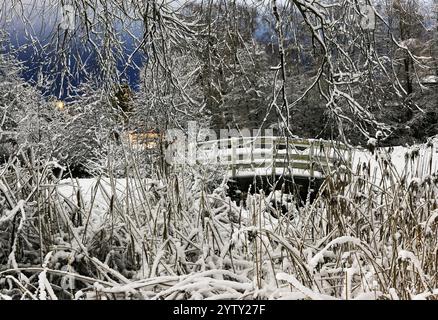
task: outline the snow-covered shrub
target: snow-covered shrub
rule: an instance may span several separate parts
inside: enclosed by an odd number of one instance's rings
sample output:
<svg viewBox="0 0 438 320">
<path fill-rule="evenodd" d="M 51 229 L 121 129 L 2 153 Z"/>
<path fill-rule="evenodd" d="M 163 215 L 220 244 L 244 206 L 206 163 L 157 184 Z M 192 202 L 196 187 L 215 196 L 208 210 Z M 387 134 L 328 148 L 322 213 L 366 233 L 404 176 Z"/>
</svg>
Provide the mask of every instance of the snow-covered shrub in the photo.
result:
<svg viewBox="0 0 438 320">
<path fill-rule="evenodd" d="M 40 147 L 45 144 L 49 128 L 49 124 L 56 116 L 54 108 L 50 108 L 50 104 L 45 101 L 42 96 L 36 89 L 21 78 L 21 65 L 10 54 L 2 53 L 0 55 L 0 116 L 1 120 L 0 125 L 1 132 L 0 141 L 0 157 L 3 162 L 20 149 L 25 150 L 31 147 Z M 0 46 L 3 44 L 0 37 Z"/>
<path fill-rule="evenodd" d="M 121 159 L 120 153 L 123 125 L 121 111 L 117 109 L 112 102 L 111 97 L 106 93 L 102 91 L 96 90 L 85 84 L 81 90 L 82 94 L 72 101 L 67 102 L 64 110 L 59 111 L 60 115 L 58 121 L 52 123 L 50 128 L 51 136 L 48 142 L 51 153 L 64 165 L 68 166 L 78 174 L 86 174 L 90 175 L 95 172 L 100 173 L 110 155 L 115 159 Z"/>
</svg>

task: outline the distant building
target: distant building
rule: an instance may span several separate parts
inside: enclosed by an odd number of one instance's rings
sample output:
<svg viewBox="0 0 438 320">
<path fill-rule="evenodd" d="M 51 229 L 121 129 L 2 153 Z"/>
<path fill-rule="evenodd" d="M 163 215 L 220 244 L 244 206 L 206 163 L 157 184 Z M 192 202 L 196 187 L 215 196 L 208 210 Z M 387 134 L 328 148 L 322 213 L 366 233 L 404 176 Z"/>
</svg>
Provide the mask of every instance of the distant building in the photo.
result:
<svg viewBox="0 0 438 320">
<path fill-rule="evenodd" d="M 131 146 L 138 148 L 147 149 L 151 150 L 152 149 L 158 149 L 160 141 L 163 139 L 163 135 L 160 131 L 155 129 L 147 130 L 136 129 L 128 132 L 128 139 Z"/>
</svg>

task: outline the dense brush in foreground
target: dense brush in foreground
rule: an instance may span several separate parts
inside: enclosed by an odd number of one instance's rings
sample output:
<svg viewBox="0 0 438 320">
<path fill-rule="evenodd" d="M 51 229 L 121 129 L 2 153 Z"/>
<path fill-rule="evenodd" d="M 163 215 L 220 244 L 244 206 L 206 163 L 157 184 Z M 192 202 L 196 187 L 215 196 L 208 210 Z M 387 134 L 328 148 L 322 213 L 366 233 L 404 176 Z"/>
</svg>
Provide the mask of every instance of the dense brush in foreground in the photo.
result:
<svg viewBox="0 0 438 320">
<path fill-rule="evenodd" d="M 22 155 L 2 167 L 0 174 L 0 298 L 11 299 L 436 299 L 438 295 L 438 177 L 426 158 L 415 159 L 415 152 L 406 155 L 406 170 L 401 173 L 395 171 L 386 152 L 376 153 L 376 167 L 370 169 L 370 162 L 363 163 L 347 174 L 334 171 L 325 181 L 315 201 L 301 207 L 289 206 L 287 214 L 277 214 L 268 198 L 262 193 L 248 196 L 245 206 L 238 206 L 226 196 L 226 182 L 211 184 L 216 172 L 187 168 L 182 172 L 170 172 L 166 178 L 157 176 L 146 180 L 140 173 L 140 164 L 126 156 L 126 179 L 115 179 L 111 174 L 88 181 L 60 180 L 54 177 L 51 169 L 54 163 L 39 165 Z M 88 193 L 82 184 L 89 183 Z"/>
</svg>

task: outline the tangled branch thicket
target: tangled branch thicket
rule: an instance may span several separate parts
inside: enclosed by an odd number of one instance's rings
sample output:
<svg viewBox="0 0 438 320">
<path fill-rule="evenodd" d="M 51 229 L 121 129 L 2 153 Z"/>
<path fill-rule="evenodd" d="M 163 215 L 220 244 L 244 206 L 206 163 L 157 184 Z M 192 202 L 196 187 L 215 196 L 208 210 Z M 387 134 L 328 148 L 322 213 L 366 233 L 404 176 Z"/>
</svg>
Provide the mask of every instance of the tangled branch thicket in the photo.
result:
<svg viewBox="0 0 438 320">
<path fill-rule="evenodd" d="M 129 172 L 127 178 L 96 177 L 87 196 L 74 179 L 59 181 L 51 173 L 51 162 L 35 168 L 25 154 L 2 167 L 0 186 L 2 205 L 0 251 L 0 293 L 2 298 L 41 299 L 326 299 L 436 299 L 438 292 L 437 261 L 438 239 L 438 176 L 429 170 L 429 160 L 417 160 L 418 150 L 406 153 L 406 172 L 400 176 L 394 171 L 386 149 L 376 153 L 378 176 L 370 168 L 370 163 L 363 162 L 351 173 L 333 171 L 324 183 L 314 202 L 301 207 L 291 206 L 285 215 L 262 193 L 248 195 L 245 206 L 238 206 L 225 194 L 226 184 L 218 180 L 213 186 L 206 176 L 213 173 L 196 170 L 171 171 L 165 180 L 150 180 L 138 174 L 139 163 L 127 156 Z"/>
<path fill-rule="evenodd" d="M 379 130 L 387 137 L 394 128 L 384 116 L 377 116 L 390 103 L 396 101 L 409 110 L 424 110 L 409 97 L 417 90 L 423 92 L 427 89 L 422 82 L 425 75 L 433 75 L 436 68 L 436 20 L 432 3 L 419 3 L 413 0 L 399 0 L 389 3 L 350 0 L 332 1 L 316 1 L 296 0 L 283 2 L 221 1 L 200 2 L 194 1 L 175 2 L 142 0 L 70 1 L 51 0 L 40 3 L 34 0 L 15 0 L 2 3 L 0 24 L 8 31 L 16 23 L 23 27 L 24 37 L 15 40 L 11 46 L 20 52 L 28 54 L 38 65 L 40 79 L 34 79 L 40 90 L 62 97 L 76 95 L 77 83 L 89 81 L 110 93 L 123 82 L 130 70 L 142 73 L 143 103 L 147 110 L 161 110 L 167 125 L 176 125 L 201 115 L 214 126 L 246 126 L 245 117 L 253 125 L 259 126 L 276 121 L 284 134 L 291 136 L 296 134 L 296 109 L 308 106 L 310 97 L 314 96 L 325 114 L 333 135 L 346 140 L 345 133 L 358 132 L 367 137 Z M 75 9 L 75 20 L 70 30 L 62 29 L 61 7 L 68 4 Z M 363 5 L 369 5 L 376 16 L 375 30 L 363 27 Z M 244 116 L 236 117 L 239 113 L 240 108 Z"/>
</svg>

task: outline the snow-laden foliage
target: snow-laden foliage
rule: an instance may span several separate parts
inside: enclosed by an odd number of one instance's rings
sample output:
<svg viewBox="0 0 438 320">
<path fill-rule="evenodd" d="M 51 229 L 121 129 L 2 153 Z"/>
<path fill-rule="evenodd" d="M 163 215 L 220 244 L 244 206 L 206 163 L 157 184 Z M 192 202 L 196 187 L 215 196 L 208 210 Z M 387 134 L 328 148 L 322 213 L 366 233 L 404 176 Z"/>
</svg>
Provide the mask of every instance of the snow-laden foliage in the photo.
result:
<svg viewBox="0 0 438 320">
<path fill-rule="evenodd" d="M 380 129 L 386 139 L 394 139 L 390 132 L 410 130 L 421 138 L 425 136 L 414 127 L 408 128 L 402 125 L 411 120 L 434 132 L 428 121 L 436 122 L 436 114 L 429 100 L 437 99 L 434 91 L 437 61 L 437 53 L 435 4 L 430 1 L 402 0 L 388 2 L 344 0 L 236 1 L 211 1 L 206 4 L 198 1 L 163 2 L 157 3 L 143 0 L 67 1 L 68 12 L 72 13 L 66 27 L 64 2 L 31 0 L 10 0 L 3 3 L 0 24 L 10 38 L 20 38 L 13 43 L 18 55 L 25 56 L 29 72 L 45 74 L 44 82 L 38 84 L 40 91 L 62 98 L 73 96 L 79 83 L 91 82 L 108 93 L 134 74 L 144 71 L 140 82 L 147 85 L 144 94 L 150 103 L 146 110 L 160 108 L 166 116 L 165 121 L 171 123 L 180 117 L 193 117 L 200 114 L 213 116 L 212 125 L 224 126 L 261 125 L 266 121 L 282 124 L 289 137 L 301 129 L 296 110 L 309 110 L 309 98 L 318 105 L 316 113 L 323 113 L 330 127 L 328 134 L 347 140 L 346 134 L 362 135 L 368 139 Z M 132 88 L 142 87 L 137 81 L 133 81 Z M 20 29 L 22 34 L 15 35 L 14 29 Z M 395 104 L 397 112 L 390 112 Z M 423 111 L 432 112 L 427 117 Z"/>
<path fill-rule="evenodd" d="M 396 172 L 387 151 L 379 149 L 372 160 L 360 162 L 357 168 L 348 173 L 333 171 L 325 181 L 315 201 L 301 207 L 288 205 L 286 213 L 270 196 L 262 193 L 248 195 L 245 205 L 239 206 L 226 195 L 226 181 L 212 178 L 216 175 L 214 168 L 171 170 L 164 176 L 156 170 L 149 180 L 137 174 L 135 168 L 143 166 L 133 158 L 125 164 L 129 174 L 123 179 L 102 176 L 86 180 L 56 180 L 49 169 L 55 163 L 47 163 L 38 171 L 30 171 L 15 160 L 3 166 L 0 181 L 2 208 L 0 216 L 0 296 L 27 299 L 339 299 L 435 299 L 437 295 L 438 197 L 438 177 L 435 166 L 429 169 L 429 159 L 415 156 L 431 147 L 424 146 L 406 153 L 405 164 L 406 171 Z M 288 198 L 279 196 L 280 205 Z"/>
<path fill-rule="evenodd" d="M 22 67 L 12 55 L 0 53 L 0 158 L 3 163 L 17 156 L 21 157 L 23 153 L 27 153 L 31 164 L 35 161 L 56 161 L 61 165 L 75 171 L 89 174 L 96 171 L 99 173 L 103 166 L 107 166 L 109 159 L 123 159 L 120 148 L 121 132 L 126 122 L 120 102 L 115 94 L 111 95 L 86 85 L 78 89 L 80 94 L 65 107 L 65 103 L 45 97 L 33 86 L 21 79 Z M 120 162 L 113 161 L 111 167 L 120 171 Z"/>
<path fill-rule="evenodd" d="M 381 147 L 396 135 L 401 142 L 412 133 L 416 140 L 436 133 L 436 20 L 422 11 L 431 9 L 430 3 L 419 6 L 417 1 L 369 2 L 370 17 L 377 23 L 369 28 L 363 25 L 363 5 L 354 0 L 321 0 L 263 1 L 255 5 L 245 1 L 211 1 L 207 4 L 191 1 L 158 3 L 145 0 L 69 1 L 75 12 L 68 28 L 59 21 L 57 0 L 35 1 L 12 0 L 1 5 L 0 29 L 0 299 L 415 299 L 436 299 L 438 295 L 437 259 L 438 237 L 438 179 L 435 140 L 407 150 L 400 159 Z M 251 194 L 228 192 L 232 185 L 224 172 L 212 165 L 172 166 L 165 163 L 164 150 L 171 142 L 164 132 L 170 128 L 187 129 L 190 120 L 197 120 L 203 129 L 275 128 L 285 138 L 301 135 L 367 142 L 368 152 L 360 150 L 353 166 L 329 169 L 316 195 L 309 194 L 304 204 L 281 190 Z M 133 89 L 126 81 L 128 70 L 139 72 L 141 83 Z M 153 143 L 132 143 L 142 135 L 154 135 Z M 24 31 L 12 40 L 17 25 Z M 25 68 L 15 58 L 24 56 Z M 78 179 L 81 174 L 94 177 Z"/>
</svg>

